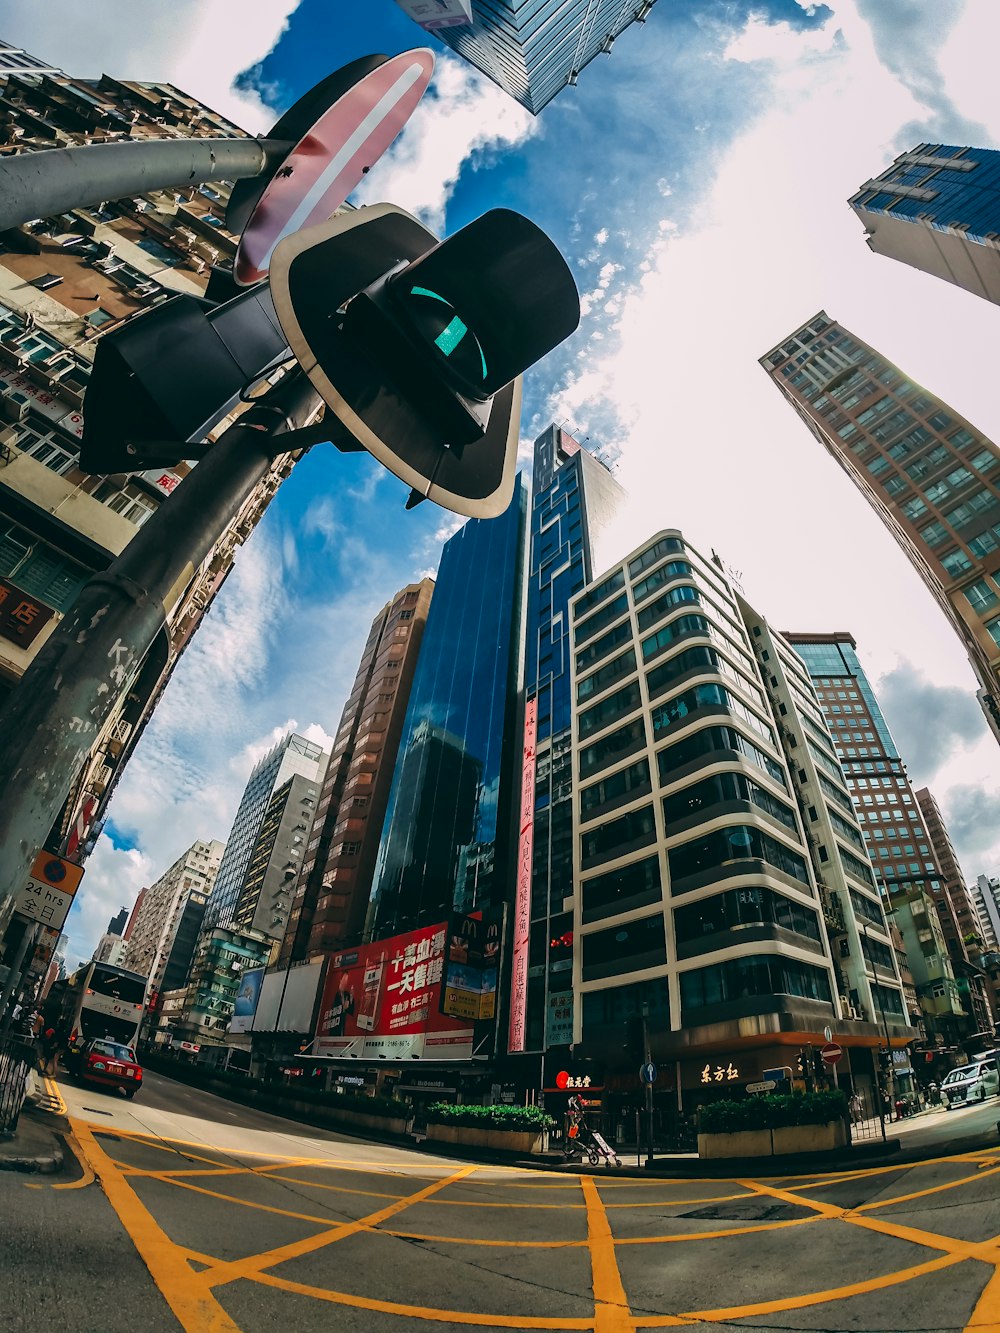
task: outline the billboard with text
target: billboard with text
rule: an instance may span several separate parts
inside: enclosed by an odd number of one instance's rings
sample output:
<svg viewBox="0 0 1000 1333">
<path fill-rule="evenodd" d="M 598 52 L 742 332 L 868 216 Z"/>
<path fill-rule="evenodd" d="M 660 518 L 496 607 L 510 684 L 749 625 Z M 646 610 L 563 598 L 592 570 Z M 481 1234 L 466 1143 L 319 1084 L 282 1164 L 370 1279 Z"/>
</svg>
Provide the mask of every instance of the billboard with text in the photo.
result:
<svg viewBox="0 0 1000 1333">
<path fill-rule="evenodd" d="M 472 1054 L 472 1024 L 440 1013 L 440 998 L 448 933 L 447 924 L 443 923 L 337 953 L 331 957 L 321 1004 L 313 1052 L 318 1055 L 369 1058 L 467 1059 Z"/>
</svg>

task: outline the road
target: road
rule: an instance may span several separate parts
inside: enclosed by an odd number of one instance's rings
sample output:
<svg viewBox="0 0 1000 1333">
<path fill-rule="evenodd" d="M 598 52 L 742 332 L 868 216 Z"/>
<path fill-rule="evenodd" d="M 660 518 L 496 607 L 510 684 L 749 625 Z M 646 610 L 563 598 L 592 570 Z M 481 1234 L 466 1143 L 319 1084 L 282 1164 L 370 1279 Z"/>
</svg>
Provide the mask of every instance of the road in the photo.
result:
<svg viewBox="0 0 1000 1333">
<path fill-rule="evenodd" d="M 440 1333 L 464 1325 L 482 1329 L 575 1329 L 614 1333 L 650 1328 L 885 1331 L 986 1333 L 1000 1329 L 1000 1147 L 921 1163 L 826 1174 L 683 1180 L 566 1175 L 469 1163 L 305 1127 L 150 1075 L 136 1101 L 60 1083 L 82 1171 L 51 1183 L 0 1176 L 0 1328 L 9 1333 L 59 1326 L 79 1332 L 263 1333 L 292 1326 L 300 1333 L 334 1328 L 340 1333 Z M 999 1112 L 997 1102 L 948 1115 L 948 1130 L 958 1134 Z"/>
</svg>

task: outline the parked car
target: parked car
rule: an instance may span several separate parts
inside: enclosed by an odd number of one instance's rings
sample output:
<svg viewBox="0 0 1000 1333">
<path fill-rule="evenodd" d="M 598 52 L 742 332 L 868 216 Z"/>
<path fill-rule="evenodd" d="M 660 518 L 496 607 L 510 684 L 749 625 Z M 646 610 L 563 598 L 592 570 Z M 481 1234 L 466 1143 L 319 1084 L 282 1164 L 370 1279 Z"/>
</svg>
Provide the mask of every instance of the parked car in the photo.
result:
<svg viewBox="0 0 1000 1333">
<path fill-rule="evenodd" d="M 977 1101 L 982 1102 L 989 1096 L 997 1095 L 1000 1090 L 1000 1079 L 996 1059 L 987 1059 L 954 1069 L 943 1079 L 942 1090 L 947 1100 L 947 1108 Z"/>
<path fill-rule="evenodd" d="M 65 1063 L 71 1075 L 83 1082 L 94 1083 L 122 1090 L 128 1098 L 134 1097 L 142 1084 L 142 1069 L 132 1048 L 106 1038 L 90 1040 L 72 1050 L 66 1055 Z"/>
</svg>

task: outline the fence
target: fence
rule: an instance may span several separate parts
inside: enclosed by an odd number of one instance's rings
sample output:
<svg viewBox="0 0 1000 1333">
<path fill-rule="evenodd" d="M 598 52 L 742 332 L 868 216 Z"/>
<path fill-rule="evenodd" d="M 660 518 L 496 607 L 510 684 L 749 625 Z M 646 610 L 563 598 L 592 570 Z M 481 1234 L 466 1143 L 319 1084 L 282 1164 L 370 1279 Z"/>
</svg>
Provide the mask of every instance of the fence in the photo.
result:
<svg viewBox="0 0 1000 1333">
<path fill-rule="evenodd" d="M 15 1036 L 0 1037 L 0 1138 L 12 1136 L 15 1132 L 27 1089 L 28 1076 L 35 1063 L 35 1050 L 33 1044 Z"/>
<path fill-rule="evenodd" d="M 886 1138 L 884 1122 L 880 1116 L 876 1096 L 870 1088 L 858 1088 L 849 1098 L 848 1107 L 851 1123 L 851 1141 L 856 1142 L 877 1140 Z"/>
</svg>

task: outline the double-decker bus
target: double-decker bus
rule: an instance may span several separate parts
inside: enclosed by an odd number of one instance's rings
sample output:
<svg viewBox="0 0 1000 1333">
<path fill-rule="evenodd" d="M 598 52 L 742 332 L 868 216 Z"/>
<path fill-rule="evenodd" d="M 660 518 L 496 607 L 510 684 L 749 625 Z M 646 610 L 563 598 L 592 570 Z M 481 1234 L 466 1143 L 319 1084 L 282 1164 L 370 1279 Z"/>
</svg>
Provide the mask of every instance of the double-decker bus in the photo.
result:
<svg viewBox="0 0 1000 1333">
<path fill-rule="evenodd" d="M 105 962 L 92 961 L 78 969 L 68 980 L 63 1011 L 72 1043 L 107 1037 L 126 1046 L 134 1046 L 143 1016 L 147 978 Z"/>
</svg>

